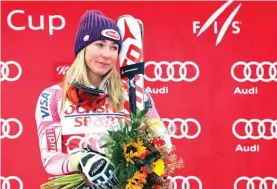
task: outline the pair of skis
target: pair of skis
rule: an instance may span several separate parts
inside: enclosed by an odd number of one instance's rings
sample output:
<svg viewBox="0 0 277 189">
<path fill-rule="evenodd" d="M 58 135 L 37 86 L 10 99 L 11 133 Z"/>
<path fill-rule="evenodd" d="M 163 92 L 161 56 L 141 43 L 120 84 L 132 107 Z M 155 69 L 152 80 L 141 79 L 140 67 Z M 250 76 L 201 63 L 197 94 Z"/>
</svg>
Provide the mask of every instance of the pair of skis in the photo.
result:
<svg viewBox="0 0 277 189">
<path fill-rule="evenodd" d="M 117 21 L 117 25 L 120 30 L 122 38 L 122 46 L 121 51 L 119 56 L 120 68 L 120 74 L 124 84 L 126 90 L 129 94 L 129 102 L 126 102 L 124 106 L 125 110 L 130 110 L 131 113 L 136 114 L 137 109 L 141 110 L 145 108 L 145 104 L 144 100 L 145 96 L 144 87 L 144 66 L 143 43 L 143 24 L 141 20 L 135 18 L 130 15 L 124 15 L 119 17 Z"/>
</svg>

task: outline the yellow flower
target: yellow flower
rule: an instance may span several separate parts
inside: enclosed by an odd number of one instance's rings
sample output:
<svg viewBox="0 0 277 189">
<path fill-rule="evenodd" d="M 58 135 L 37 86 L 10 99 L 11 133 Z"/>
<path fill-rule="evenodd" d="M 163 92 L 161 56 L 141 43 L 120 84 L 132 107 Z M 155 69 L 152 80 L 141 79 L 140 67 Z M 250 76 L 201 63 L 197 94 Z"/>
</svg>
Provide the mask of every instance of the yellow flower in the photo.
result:
<svg viewBox="0 0 277 189">
<path fill-rule="evenodd" d="M 143 146 L 143 141 L 139 140 L 138 140 L 136 144 L 134 141 L 132 145 L 137 149 L 137 157 L 141 158 L 139 157 L 144 154 L 145 154 L 147 150 L 145 146 Z"/>
<path fill-rule="evenodd" d="M 154 172 L 159 176 L 163 175 L 165 172 L 165 162 L 161 159 L 157 160 L 157 161 L 152 163 L 152 167 L 153 171 Z"/>
<path fill-rule="evenodd" d="M 133 175 L 134 176 L 129 179 L 128 179 L 127 183 L 128 182 L 125 188 L 128 189 L 142 189 L 144 185 L 142 185 L 146 183 L 146 175 L 145 175 L 142 173 L 138 171 Z"/>
<path fill-rule="evenodd" d="M 161 120 L 156 118 L 152 118 L 152 119 L 147 120 L 147 122 L 146 122 L 151 131 L 155 133 L 152 133 L 157 136 L 165 136 L 163 135 L 168 134 L 168 132 L 164 124 Z"/>
<path fill-rule="evenodd" d="M 138 140 L 137 143 L 135 142 L 132 143 L 133 146 L 137 148 L 141 147 L 142 145 L 143 147 L 143 141 L 142 140 Z"/>
<path fill-rule="evenodd" d="M 134 164 L 134 162 L 132 158 L 135 157 L 137 157 L 138 156 L 136 151 L 135 154 L 132 149 L 128 154 L 127 150 L 128 146 L 132 145 L 130 144 L 125 145 L 124 143 L 123 148 L 125 155 L 125 157 L 126 161 L 131 163 Z"/>
<path fill-rule="evenodd" d="M 124 143 L 123 148 L 125 156 L 126 161 L 131 163 L 134 164 L 133 158 L 135 157 L 142 158 L 140 159 L 144 158 L 147 151 L 146 147 L 144 146 L 143 145 L 143 141 L 139 140 L 138 140 L 137 144 L 136 142 L 128 143 L 127 145 L 125 144 Z M 130 146 L 134 147 L 133 150 L 128 151 L 128 147 Z M 135 151 L 135 152 L 133 151 L 134 149 Z"/>
<path fill-rule="evenodd" d="M 128 189 L 142 189 L 143 187 L 143 185 L 142 184 L 138 184 L 134 185 L 133 184 L 129 182 L 126 186 L 125 188 Z"/>
<path fill-rule="evenodd" d="M 137 156 L 137 152 L 133 153 L 132 149 L 129 154 L 128 152 L 125 156 L 125 157 L 128 163 L 129 162 L 131 163 L 134 164 L 134 162 L 132 158 L 136 156 Z"/>
<path fill-rule="evenodd" d="M 147 120 L 147 125 L 151 127 L 150 128 L 156 129 L 163 128 L 165 127 L 163 123 L 160 119 L 154 118 Z"/>
</svg>

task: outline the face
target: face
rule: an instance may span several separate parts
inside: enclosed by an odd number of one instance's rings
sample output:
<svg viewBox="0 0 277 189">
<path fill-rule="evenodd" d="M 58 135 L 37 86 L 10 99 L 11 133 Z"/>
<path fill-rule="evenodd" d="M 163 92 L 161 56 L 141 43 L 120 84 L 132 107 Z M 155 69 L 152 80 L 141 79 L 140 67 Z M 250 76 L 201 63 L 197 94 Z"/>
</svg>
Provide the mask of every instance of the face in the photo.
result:
<svg viewBox="0 0 277 189">
<path fill-rule="evenodd" d="M 117 44 L 112 41 L 108 40 L 99 40 L 92 43 L 88 46 L 86 47 L 85 54 L 85 61 L 87 66 L 89 70 L 90 77 L 101 77 L 105 75 L 112 67 L 114 67 L 117 61 L 118 57 L 118 52 L 119 48 Z"/>
</svg>

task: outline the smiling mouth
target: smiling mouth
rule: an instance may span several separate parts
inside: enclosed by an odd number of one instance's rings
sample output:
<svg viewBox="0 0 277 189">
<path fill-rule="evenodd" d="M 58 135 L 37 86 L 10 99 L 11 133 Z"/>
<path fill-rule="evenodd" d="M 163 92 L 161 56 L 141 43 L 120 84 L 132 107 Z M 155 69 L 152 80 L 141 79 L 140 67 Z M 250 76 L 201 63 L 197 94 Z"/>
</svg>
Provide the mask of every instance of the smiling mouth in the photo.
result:
<svg viewBox="0 0 277 189">
<path fill-rule="evenodd" d="M 110 64 L 103 62 L 96 62 L 98 63 L 105 66 L 108 66 Z"/>
</svg>

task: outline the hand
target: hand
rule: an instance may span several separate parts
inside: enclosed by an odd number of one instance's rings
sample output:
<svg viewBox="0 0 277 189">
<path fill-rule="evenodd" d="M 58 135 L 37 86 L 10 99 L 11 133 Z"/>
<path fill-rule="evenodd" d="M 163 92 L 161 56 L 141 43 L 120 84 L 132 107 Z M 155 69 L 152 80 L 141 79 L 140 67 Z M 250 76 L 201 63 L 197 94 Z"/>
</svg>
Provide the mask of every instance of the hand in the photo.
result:
<svg viewBox="0 0 277 189">
<path fill-rule="evenodd" d="M 105 189 L 111 189 L 115 188 L 118 184 L 118 181 L 114 173 L 115 168 L 111 161 L 106 157 L 94 152 L 88 152 L 80 159 L 80 163 L 81 169 L 84 174 L 87 178 L 89 182 L 94 183 L 92 184 L 98 187 L 96 188 Z"/>
</svg>

